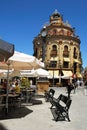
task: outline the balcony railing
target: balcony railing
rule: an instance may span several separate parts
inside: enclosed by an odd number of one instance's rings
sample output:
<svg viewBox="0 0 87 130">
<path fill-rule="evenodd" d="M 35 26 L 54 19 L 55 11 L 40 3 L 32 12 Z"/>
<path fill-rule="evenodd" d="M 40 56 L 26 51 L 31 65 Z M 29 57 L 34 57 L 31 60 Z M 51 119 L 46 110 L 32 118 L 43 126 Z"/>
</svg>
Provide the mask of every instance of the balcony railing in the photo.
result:
<svg viewBox="0 0 87 130">
<path fill-rule="evenodd" d="M 57 50 L 52 50 L 50 54 L 51 58 L 53 56 L 57 56 Z"/>
<path fill-rule="evenodd" d="M 69 57 L 69 51 L 63 51 L 63 57 Z"/>
</svg>

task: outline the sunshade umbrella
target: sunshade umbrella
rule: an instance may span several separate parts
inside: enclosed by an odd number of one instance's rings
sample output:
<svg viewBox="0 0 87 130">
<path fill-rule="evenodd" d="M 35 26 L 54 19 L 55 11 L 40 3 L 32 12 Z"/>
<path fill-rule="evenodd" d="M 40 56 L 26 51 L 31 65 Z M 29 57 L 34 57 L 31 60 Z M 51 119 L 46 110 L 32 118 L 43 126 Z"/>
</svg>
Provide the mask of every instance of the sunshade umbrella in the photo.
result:
<svg viewBox="0 0 87 130">
<path fill-rule="evenodd" d="M 8 70 L 6 70 L 0 69 L 0 78 L 7 78 L 7 76 Z M 11 70 L 8 71 L 11 73 Z"/>
<path fill-rule="evenodd" d="M 23 77 L 36 77 L 35 70 L 33 69 L 31 70 L 21 70 L 20 72 L 20 76 Z"/>
<path fill-rule="evenodd" d="M 25 70 L 25 69 L 29 70 L 34 68 L 34 69 L 42 67 L 44 67 L 44 63 L 43 63 L 33 56 L 26 54 L 18 52 L 15 51 L 13 56 L 8 59 L 7 63 L 4 63 L 0 62 L 0 69 L 7 69 L 8 70 L 7 77 L 7 93 L 6 104 L 7 114 L 8 112 L 8 85 L 9 75 L 9 71 L 10 69 L 19 70 Z"/>
<path fill-rule="evenodd" d="M 15 77 L 16 76 L 20 77 L 20 71 L 16 70 L 12 71 L 9 75 L 11 77 Z"/>
<path fill-rule="evenodd" d="M 44 69 L 40 68 L 39 68 L 35 70 L 35 74 L 39 77 L 49 77 L 50 75 L 48 71 Z"/>
<path fill-rule="evenodd" d="M 9 69 L 20 70 L 29 70 L 34 68 L 35 69 L 42 67 L 44 67 L 44 63 L 40 61 L 36 58 L 33 56 L 23 53 L 17 52 L 15 51 L 13 56 L 9 58 L 7 63 L 9 63 Z M 3 69 L 7 69 L 8 68 L 6 63 L 4 63 L 0 62 L 0 68 Z"/>
<path fill-rule="evenodd" d="M 40 68 L 36 69 L 28 70 L 20 70 L 20 76 L 29 77 L 47 77 L 51 76 L 47 70 Z"/>
</svg>

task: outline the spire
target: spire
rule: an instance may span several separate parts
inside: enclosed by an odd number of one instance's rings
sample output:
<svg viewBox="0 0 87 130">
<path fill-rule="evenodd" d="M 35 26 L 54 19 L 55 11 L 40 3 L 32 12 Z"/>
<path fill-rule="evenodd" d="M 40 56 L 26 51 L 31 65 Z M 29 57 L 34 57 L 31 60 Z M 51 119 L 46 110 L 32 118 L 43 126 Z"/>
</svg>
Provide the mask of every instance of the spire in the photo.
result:
<svg viewBox="0 0 87 130">
<path fill-rule="evenodd" d="M 54 14 L 61 14 L 56 10 L 58 9 L 55 9 Z"/>
</svg>

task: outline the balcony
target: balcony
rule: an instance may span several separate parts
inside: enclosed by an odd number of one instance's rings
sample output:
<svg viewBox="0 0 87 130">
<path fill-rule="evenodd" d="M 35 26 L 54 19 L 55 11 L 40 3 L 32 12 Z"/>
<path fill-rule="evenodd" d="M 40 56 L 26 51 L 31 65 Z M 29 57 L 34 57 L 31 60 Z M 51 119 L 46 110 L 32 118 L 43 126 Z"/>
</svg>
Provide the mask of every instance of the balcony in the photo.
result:
<svg viewBox="0 0 87 130">
<path fill-rule="evenodd" d="M 69 57 L 69 51 L 63 51 L 63 57 Z"/>
<path fill-rule="evenodd" d="M 52 50 L 50 54 L 51 57 L 53 57 L 57 56 L 57 50 Z"/>
</svg>

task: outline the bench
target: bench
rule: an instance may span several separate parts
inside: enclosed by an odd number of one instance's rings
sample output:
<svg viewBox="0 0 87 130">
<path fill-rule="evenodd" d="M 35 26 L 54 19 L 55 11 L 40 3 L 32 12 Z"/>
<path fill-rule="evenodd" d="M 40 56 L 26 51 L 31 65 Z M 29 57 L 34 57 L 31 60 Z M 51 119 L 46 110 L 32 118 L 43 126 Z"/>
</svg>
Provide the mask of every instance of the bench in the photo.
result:
<svg viewBox="0 0 87 130">
<path fill-rule="evenodd" d="M 61 93 L 57 99 L 55 98 L 52 99 L 50 103 L 52 104 L 51 109 L 51 111 L 53 115 L 55 121 L 62 120 L 66 120 L 66 118 L 69 122 L 70 121 L 69 114 L 69 110 L 72 100 L 66 96 L 62 94 Z M 63 105 L 60 103 L 61 101 L 63 104 Z"/>
</svg>

